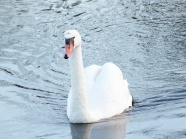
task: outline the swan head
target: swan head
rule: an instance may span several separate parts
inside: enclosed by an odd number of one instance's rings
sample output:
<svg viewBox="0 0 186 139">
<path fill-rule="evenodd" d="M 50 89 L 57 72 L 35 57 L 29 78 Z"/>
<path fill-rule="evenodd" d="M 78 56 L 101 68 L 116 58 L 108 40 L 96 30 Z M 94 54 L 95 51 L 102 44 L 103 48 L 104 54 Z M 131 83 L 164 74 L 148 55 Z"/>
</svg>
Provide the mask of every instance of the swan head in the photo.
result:
<svg viewBox="0 0 186 139">
<path fill-rule="evenodd" d="M 75 49 L 77 47 L 81 46 L 81 37 L 78 31 L 76 30 L 68 30 L 64 32 L 65 44 L 65 53 L 64 58 L 67 59 L 69 58 L 72 53 L 73 49 Z"/>
</svg>

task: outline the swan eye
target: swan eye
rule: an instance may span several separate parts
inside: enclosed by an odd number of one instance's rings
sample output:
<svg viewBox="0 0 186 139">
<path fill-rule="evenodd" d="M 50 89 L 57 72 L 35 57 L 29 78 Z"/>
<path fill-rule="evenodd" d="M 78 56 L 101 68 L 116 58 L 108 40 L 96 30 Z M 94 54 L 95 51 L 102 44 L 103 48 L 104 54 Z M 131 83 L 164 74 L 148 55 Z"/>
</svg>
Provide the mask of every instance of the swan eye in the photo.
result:
<svg viewBox="0 0 186 139">
<path fill-rule="evenodd" d="M 70 43 L 70 39 L 65 39 L 65 44 L 69 45 Z"/>
<path fill-rule="evenodd" d="M 76 37 L 71 37 L 73 38 L 65 39 L 65 44 L 68 45 L 69 45 L 71 41 L 74 47 L 74 38 Z"/>
</svg>

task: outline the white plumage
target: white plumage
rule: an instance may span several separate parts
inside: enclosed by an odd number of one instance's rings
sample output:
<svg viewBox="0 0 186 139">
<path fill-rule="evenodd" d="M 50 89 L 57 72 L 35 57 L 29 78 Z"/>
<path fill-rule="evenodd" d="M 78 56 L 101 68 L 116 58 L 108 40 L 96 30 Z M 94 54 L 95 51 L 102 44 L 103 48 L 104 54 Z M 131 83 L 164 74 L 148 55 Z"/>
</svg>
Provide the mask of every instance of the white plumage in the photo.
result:
<svg viewBox="0 0 186 139">
<path fill-rule="evenodd" d="M 83 66 L 81 47 L 81 38 L 79 34 L 76 30 L 69 30 L 64 33 L 65 39 L 74 38 L 74 44 L 71 55 L 69 57 L 69 62 L 71 74 L 71 89 L 68 96 L 67 105 L 67 115 L 71 123 L 88 123 L 95 122 L 101 119 L 108 118 L 121 113 L 126 109 L 132 106 L 132 97 L 128 89 L 128 84 L 127 80 L 124 80 L 121 70 L 114 64 L 109 62 L 102 66 L 94 65 L 89 66 L 84 69 Z"/>
</svg>

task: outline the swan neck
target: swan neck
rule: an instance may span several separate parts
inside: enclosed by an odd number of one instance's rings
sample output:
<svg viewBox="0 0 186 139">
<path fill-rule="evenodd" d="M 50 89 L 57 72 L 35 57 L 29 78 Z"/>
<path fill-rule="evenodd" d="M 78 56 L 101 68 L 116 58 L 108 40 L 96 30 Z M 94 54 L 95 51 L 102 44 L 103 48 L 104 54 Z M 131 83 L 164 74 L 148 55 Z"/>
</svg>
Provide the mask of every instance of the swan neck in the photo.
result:
<svg viewBox="0 0 186 139">
<path fill-rule="evenodd" d="M 70 110 L 70 115 L 69 120 L 70 118 L 71 122 L 83 122 L 87 121 L 88 117 L 88 113 L 87 98 L 85 91 L 84 78 L 83 68 L 82 51 L 81 47 L 80 46 L 76 48 L 74 48 L 74 49 L 69 60 L 71 75 L 71 93 Z M 82 117 L 78 120 L 80 121 L 76 121 L 76 118 Z"/>
<path fill-rule="evenodd" d="M 69 62 L 71 74 L 71 86 L 74 88 L 80 88 L 78 87 L 83 86 L 84 82 L 83 73 L 83 63 L 82 56 L 81 47 L 78 47 L 74 49 L 72 54 L 70 58 L 69 57 Z"/>
</svg>

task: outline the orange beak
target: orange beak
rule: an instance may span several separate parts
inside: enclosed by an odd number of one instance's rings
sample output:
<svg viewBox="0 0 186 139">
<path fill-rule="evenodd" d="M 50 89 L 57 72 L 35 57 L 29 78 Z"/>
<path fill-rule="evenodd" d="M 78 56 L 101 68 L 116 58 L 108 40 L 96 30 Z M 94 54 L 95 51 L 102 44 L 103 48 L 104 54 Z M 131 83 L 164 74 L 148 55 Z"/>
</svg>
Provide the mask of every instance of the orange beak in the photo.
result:
<svg viewBox="0 0 186 139">
<path fill-rule="evenodd" d="M 65 51 L 64 58 L 67 59 L 69 58 L 72 53 L 72 51 L 74 46 L 73 45 L 72 40 L 69 40 L 69 43 L 66 43 L 65 47 Z"/>
</svg>

